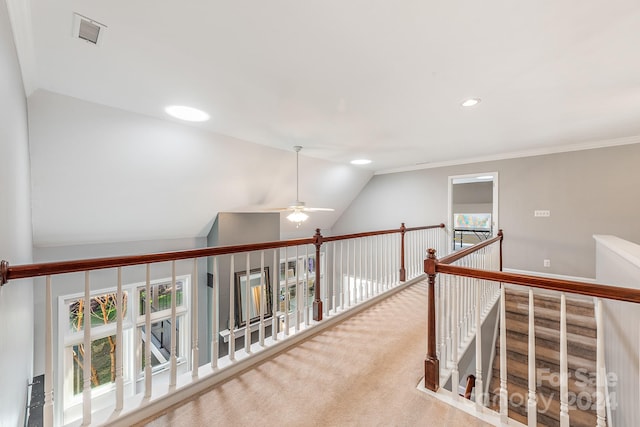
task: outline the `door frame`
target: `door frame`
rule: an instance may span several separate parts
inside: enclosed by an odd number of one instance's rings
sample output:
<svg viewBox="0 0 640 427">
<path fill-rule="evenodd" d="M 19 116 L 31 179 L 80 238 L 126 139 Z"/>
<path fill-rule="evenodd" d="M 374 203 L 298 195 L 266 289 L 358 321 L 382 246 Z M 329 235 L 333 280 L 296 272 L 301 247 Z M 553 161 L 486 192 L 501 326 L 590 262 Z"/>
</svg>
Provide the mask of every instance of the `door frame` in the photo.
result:
<svg viewBox="0 0 640 427">
<path fill-rule="evenodd" d="M 449 236 L 447 245 L 448 253 L 452 253 L 453 249 L 453 244 L 451 236 L 453 235 L 453 219 L 452 196 L 454 181 L 458 181 L 462 180 L 471 183 L 476 179 L 480 177 L 486 177 L 491 176 L 493 184 L 492 203 L 492 236 L 496 236 L 499 229 L 499 208 L 499 174 L 496 170 L 492 172 L 484 172 L 460 175 L 453 175 L 448 177 L 448 206 L 446 228 L 448 236 Z"/>
</svg>

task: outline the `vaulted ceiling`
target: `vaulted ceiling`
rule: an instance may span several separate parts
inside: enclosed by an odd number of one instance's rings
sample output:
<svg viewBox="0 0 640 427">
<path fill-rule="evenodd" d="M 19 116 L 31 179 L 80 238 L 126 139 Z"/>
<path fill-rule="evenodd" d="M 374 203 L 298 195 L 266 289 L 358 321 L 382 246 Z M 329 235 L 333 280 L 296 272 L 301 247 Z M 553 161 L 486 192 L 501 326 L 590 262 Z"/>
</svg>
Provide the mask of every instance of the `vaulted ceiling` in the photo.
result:
<svg viewBox="0 0 640 427">
<path fill-rule="evenodd" d="M 120 0 L 8 0 L 27 94 L 32 97 L 42 90 L 157 119 L 176 122 L 163 111 L 167 105 L 180 104 L 200 108 L 212 117 L 206 122 L 190 125 L 199 131 L 283 151 L 280 167 L 288 169 L 286 182 L 292 183 L 293 145 L 304 145 L 303 155 L 331 168 L 344 165 L 355 176 L 333 189 L 339 211 L 321 225 L 330 227 L 373 172 L 400 170 L 476 159 L 561 150 L 572 147 L 625 143 L 640 136 L 640 4 L 637 0 L 587 1 L 462 1 L 458 2 L 353 0 L 257 1 L 184 0 L 180 1 Z M 74 12 L 107 26 L 98 46 L 72 37 Z M 236 200 L 202 209 L 227 210 L 244 203 Z M 347 163 L 356 158 L 369 158 L 373 163 L 355 169 Z M 481 99 L 475 107 L 462 107 L 460 103 L 469 98 Z M 255 197 L 269 206 L 283 201 L 278 198 Z M 333 203 L 331 195 L 316 201 L 322 204 Z M 247 174 L 236 179 L 254 181 L 257 177 Z"/>
</svg>

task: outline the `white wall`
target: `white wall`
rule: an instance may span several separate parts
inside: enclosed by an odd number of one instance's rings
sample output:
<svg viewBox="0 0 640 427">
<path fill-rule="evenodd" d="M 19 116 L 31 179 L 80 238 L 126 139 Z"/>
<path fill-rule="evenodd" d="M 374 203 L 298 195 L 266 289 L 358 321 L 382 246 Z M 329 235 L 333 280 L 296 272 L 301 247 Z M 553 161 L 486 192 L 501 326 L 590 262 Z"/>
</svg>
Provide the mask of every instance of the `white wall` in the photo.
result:
<svg viewBox="0 0 640 427">
<path fill-rule="evenodd" d="M 32 262 L 30 175 L 26 101 L 9 21 L 6 3 L 0 0 L 0 193 L 2 197 L 0 204 L 0 257 L 15 265 Z M 13 281 L 0 288 L 0 426 L 16 426 L 22 424 L 27 400 L 27 384 L 32 380 L 33 334 L 33 281 Z"/>
<path fill-rule="evenodd" d="M 71 245 L 107 242 L 152 240 L 207 236 L 217 212 L 248 212 L 259 209 L 289 206 L 296 196 L 295 152 L 279 150 L 214 133 L 173 121 L 153 118 L 45 91 L 39 89 L 28 99 L 33 188 L 33 231 L 35 246 Z M 300 155 L 300 198 L 310 206 L 335 208 L 336 212 L 315 213 L 299 230 L 282 215 L 281 228 L 283 232 L 301 231 L 311 236 L 316 227 L 328 229 L 371 177 L 372 172 L 352 166 L 306 157 L 304 150 Z M 291 141 L 292 146 L 301 141 Z"/>
<path fill-rule="evenodd" d="M 609 379 L 609 389 L 612 401 L 618 406 L 612 412 L 613 426 L 628 426 L 637 425 L 640 418 L 640 375 L 640 332 L 638 328 L 640 321 L 640 304 L 608 300 L 603 300 L 603 312 L 605 347 L 605 359 L 607 371 L 611 377 Z M 614 236 L 593 236 L 596 240 L 596 278 L 598 283 L 640 290 L 640 245 L 626 241 Z"/>
<path fill-rule="evenodd" d="M 446 222 L 448 176 L 497 171 L 500 177 L 499 192 L 499 227 L 505 230 L 504 263 L 506 268 L 593 278 L 595 271 L 593 234 L 610 234 L 619 235 L 634 241 L 640 241 L 640 227 L 635 226 L 640 208 L 640 169 L 637 164 L 640 154 L 640 144 L 445 167 L 374 176 L 334 226 L 332 230 L 335 234 L 395 227 L 404 221 L 408 227 Z M 534 218 L 534 210 L 551 210 L 551 216 L 547 218 Z M 543 259 L 551 259 L 551 268 L 543 268 Z"/>
</svg>

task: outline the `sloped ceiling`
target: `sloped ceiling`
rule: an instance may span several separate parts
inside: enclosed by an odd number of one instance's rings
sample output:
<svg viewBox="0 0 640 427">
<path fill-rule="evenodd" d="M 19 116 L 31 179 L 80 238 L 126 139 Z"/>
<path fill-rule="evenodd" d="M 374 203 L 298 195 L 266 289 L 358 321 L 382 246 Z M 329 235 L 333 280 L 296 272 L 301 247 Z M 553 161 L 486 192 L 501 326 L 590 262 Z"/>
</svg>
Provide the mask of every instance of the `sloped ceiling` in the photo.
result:
<svg viewBox="0 0 640 427">
<path fill-rule="evenodd" d="M 491 157 L 639 141 L 640 129 L 640 4 L 636 0 L 536 2 L 476 1 L 446 2 L 422 1 L 389 2 L 364 0 L 338 1 L 163 1 L 9 0 L 25 85 L 40 121 L 53 126 L 44 99 L 58 94 L 158 120 L 162 129 L 172 128 L 163 107 L 180 103 L 206 110 L 212 119 L 187 130 L 206 140 L 225 141 L 224 168 L 235 170 L 234 180 L 210 170 L 205 182 L 164 188 L 168 199 L 180 199 L 184 191 L 220 198 L 220 203 L 198 206 L 200 218 L 244 204 L 281 203 L 280 193 L 292 194 L 293 145 L 303 145 L 308 167 L 349 170 L 336 189 L 306 184 L 306 203 L 344 209 L 372 173 Z M 63 230 L 53 230 L 42 218 L 56 192 L 47 186 L 46 196 L 34 195 L 34 230 L 37 241 L 55 243 Z M 71 37 L 74 11 L 108 26 L 100 47 Z M 42 164 L 53 141 L 43 125 L 33 149 L 35 183 L 52 178 Z M 241 200 L 209 187 L 220 180 L 235 188 Z M 72 170 L 71 155 L 59 155 L 56 161 L 61 169 Z M 347 161 L 361 157 L 372 159 L 371 165 L 355 169 Z M 471 97 L 482 99 L 476 107 L 462 108 L 460 102 Z M 272 172 L 256 176 L 256 163 L 268 163 Z M 138 207 L 140 219 L 148 217 L 148 208 Z M 111 198 L 113 190 L 105 184 L 100 190 Z M 67 213 L 77 225 L 88 221 Z M 321 225 L 330 227 L 339 210 Z M 175 227 L 169 234 L 183 234 L 187 230 Z M 187 163 L 182 167 L 191 171 L 195 164 Z M 134 183 L 125 173 L 121 180 Z M 164 182 L 161 176 L 148 180 Z M 242 173 L 235 167 L 245 163 Z M 77 235 L 87 231 L 78 226 Z"/>
</svg>

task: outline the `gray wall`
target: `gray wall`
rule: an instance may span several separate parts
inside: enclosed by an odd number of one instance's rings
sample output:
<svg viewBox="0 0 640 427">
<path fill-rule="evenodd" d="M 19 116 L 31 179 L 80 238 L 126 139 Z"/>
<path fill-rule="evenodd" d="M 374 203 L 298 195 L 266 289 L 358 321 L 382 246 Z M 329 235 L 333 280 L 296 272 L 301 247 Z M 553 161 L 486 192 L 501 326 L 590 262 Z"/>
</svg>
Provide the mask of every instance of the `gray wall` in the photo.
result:
<svg viewBox="0 0 640 427">
<path fill-rule="evenodd" d="M 2 197 L 0 204 L 0 255 L 14 265 L 32 262 L 31 206 L 30 173 L 26 101 L 8 15 L 7 4 L 1 0 L 0 5 L 0 154 L 0 193 Z M 33 339 L 33 281 L 11 281 L 0 289 L 0 365 L 2 369 L 0 376 L 0 426 L 20 426 L 25 412 L 28 385 L 32 377 Z"/>
<path fill-rule="evenodd" d="M 404 221 L 409 226 L 446 222 L 448 182 L 448 176 L 497 171 L 499 175 L 499 227 L 505 231 L 504 266 L 508 268 L 593 278 L 595 274 L 593 234 L 612 234 L 640 243 L 640 228 L 634 225 L 640 212 L 640 169 L 637 164 L 640 157 L 640 144 L 621 146 L 445 167 L 374 176 L 368 184 L 332 228 L 334 234 L 393 227 Z M 551 210 L 551 216 L 547 218 L 534 218 L 533 210 Z M 543 268 L 543 259 L 551 259 L 551 268 Z"/>
<path fill-rule="evenodd" d="M 275 241 L 280 240 L 280 213 L 219 213 L 215 220 L 207 240 L 208 246 L 223 246 Z M 230 279 L 233 273 L 246 270 L 246 259 L 244 255 L 236 255 L 234 259 L 234 272 L 230 272 L 230 256 L 218 256 L 219 292 L 219 329 L 223 330 L 228 328 L 229 316 L 230 286 Z M 273 251 L 265 251 L 264 265 L 269 268 L 271 285 L 274 286 L 274 278 Z M 250 261 L 250 269 L 260 268 L 261 264 L 260 254 L 256 252 L 251 254 Z M 220 340 L 220 355 L 225 355 L 228 351 L 227 345 Z M 209 259 L 208 273 L 213 273 L 213 260 Z M 239 338 L 236 342 L 236 348 L 242 345 L 244 338 Z M 254 341 L 258 338 L 255 332 L 252 337 Z"/>
<path fill-rule="evenodd" d="M 454 184 L 452 187 L 452 213 L 492 213 L 493 182 L 477 182 L 475 183 L 468 183 Z"/>
</svg>

